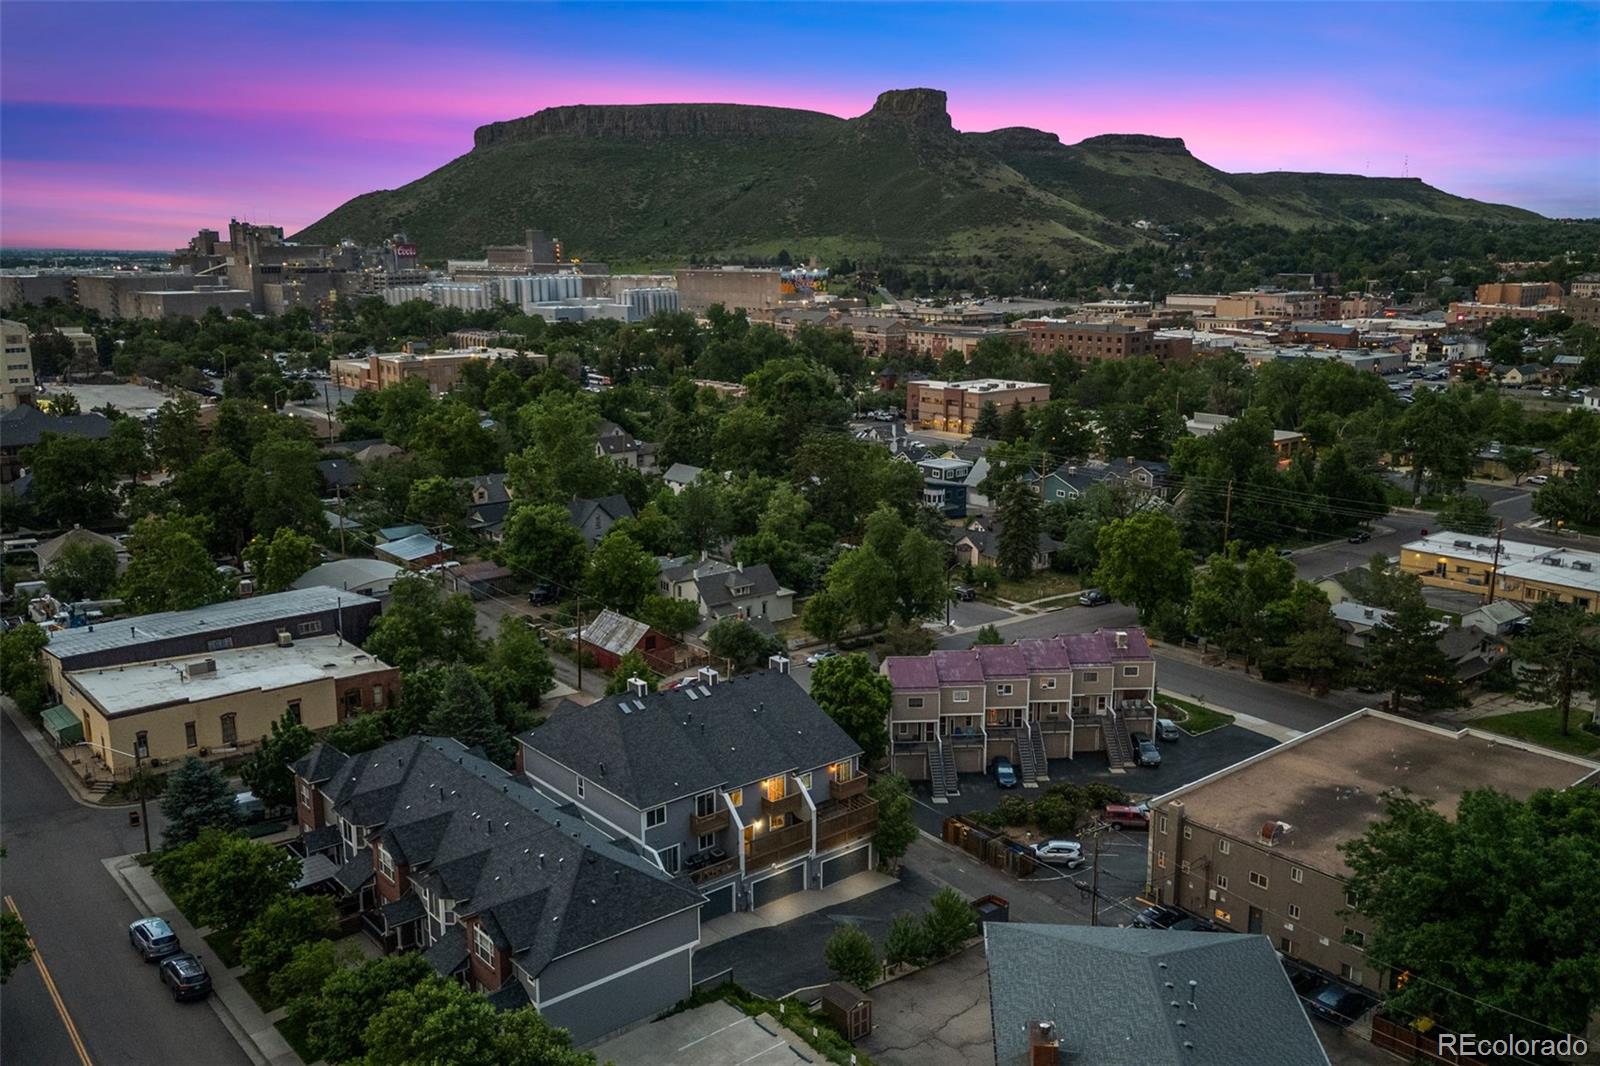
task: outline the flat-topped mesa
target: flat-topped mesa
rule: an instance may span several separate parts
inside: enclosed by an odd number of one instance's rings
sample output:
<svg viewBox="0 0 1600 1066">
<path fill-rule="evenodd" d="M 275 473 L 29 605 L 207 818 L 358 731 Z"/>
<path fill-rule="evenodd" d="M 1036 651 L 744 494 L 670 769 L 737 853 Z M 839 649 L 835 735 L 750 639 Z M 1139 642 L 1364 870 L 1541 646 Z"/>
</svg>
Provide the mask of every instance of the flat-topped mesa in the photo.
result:
<svg viewBox="0 0 1600 1066">
<path fill-rule="evenodd" d="M 576 105 L 546 108 L 528 116 L 481 126 L 473 134 L 477 150 L 509 142 L 549 136 L 594 139 L 658 140 L 673 137 L 740 136 L 786 136 L 806 133 L 843 121 L 834 116 L 798 109 L 732 104 L 647 104 L 639 105 Z"/>
<path fill-rule="evenodd" d="M 878 116 L 894 118 L 924 128 L 942 130 L 952 130 L 953 126 L 947 110 L 947 94 L 941 90 L 922 88 L 887 90 L 879 95 L 873 107 L 863 118 Z"/>
<path fill-rule="evenodd" d="M 1187 148 L 1182 138 L 1170 137 L 1162 137 L 1140 134 L 1105 134 L 1087 138 L 1079 143 L 1079 147 L 1188 154 Z"/>
</svg>

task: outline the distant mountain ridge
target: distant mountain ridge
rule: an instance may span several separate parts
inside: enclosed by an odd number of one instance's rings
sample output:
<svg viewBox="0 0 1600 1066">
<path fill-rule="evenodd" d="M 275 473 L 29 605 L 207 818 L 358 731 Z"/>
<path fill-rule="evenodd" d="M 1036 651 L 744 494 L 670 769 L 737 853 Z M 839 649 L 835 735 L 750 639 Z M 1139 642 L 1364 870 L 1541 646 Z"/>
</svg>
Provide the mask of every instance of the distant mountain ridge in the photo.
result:
<svg viewBox="0 0 1600 1066">
<path fill-rule="evenodd" d="M 1110 133 L 1065 146 L 1055 134 L 1021 126 L 971 134 L 954 130 L 942 90 L 915 88 L 884 92 L 867 114 L 847 119 L 814 111 L 734 104 L 581 105 L 556 107 L 478 128 L 471 151 L 400 189 L 369 192 L 342 205 L 298 235 L 302 240 L 376 240 L 404 230 L 426 257 L 478 255 L 486 244 L 518 242 L 530 226 L 561 236 L 568 249 L 585 258 L 637 263 L 776 254 L 902 258 L 1037 255 L 1052 261 L 1139 244 L 1166 224 L 1258 222 L 1291 226 L 1366 222 L 1401 214 L 1489 221 L 1537 220 L 1533 212 L 1456 197 L 1413 179 L 1288 172 L 1231 175 L 1194 158 L 1180 138 Z"/>
</svg>

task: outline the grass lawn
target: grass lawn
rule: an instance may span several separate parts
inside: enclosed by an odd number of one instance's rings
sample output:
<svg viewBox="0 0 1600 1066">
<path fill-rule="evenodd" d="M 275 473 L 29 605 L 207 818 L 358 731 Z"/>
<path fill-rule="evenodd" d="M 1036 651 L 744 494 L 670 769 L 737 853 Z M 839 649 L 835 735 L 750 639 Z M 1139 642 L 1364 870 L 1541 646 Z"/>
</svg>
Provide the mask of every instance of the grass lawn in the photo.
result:
<svg viewBox="0 0 1600 1066">
<path fill-rule="evenodd" d="M 1446 505 L 1449 497 L 1436 493 L 1424 493 L 1420 504 L 1413 504 L 1414 498 L 1409 488 L 1402 488 L 1386 481 L 1383 488 L 1386 501 L 1389 506 L 1399 508 L 1414 508 L 1436 512 Z"/>
<path fill-rule="evenodd" d="M 1569 716 L 1570 733 L 1564 737 L 1560 732 L 1558 711 L 1552 707 L 1492 716 L 1473 720 L 1469 723 L 1471 727 L 1490 731 L 1573 755 L 1585 757 L 1600 755 L 1600 737 L 1581 728 L 1581 724 L 1589 720 L 1592 713 L 1590 707 L 1574 705 Z"/>
<path fill-rule="evenodd" d="M 240 984 L 244 987 L 263 1011 L 269 1013 L 281 1005 L 271 997 L 268 987 L 268 979 L 261 975 L 253 972 L 246 972 L 239 977 Z"/>
<path fill-rule="evenodd" d="M 238 952 L 237 936 L 221 931 L 214 931 L 203 937 L 206 943 L 216 955 L 217 959 L 230 969 L 240 964 Z"/>
<path fill-rule="evenodd" d="M 1077 592 L 1083 589 L 1078 575 L 1046 570 L 1038 572 L 1026 579 L 1019 581 L 1001 579 L 993 595 L 1001 599 L 1016 602 L 1030 602 L 1035 600 Z"/>
<path fill-rule="evenodd" d="M 1199 735 L 1235 722 L 1235 717 L 1195 703 L 1158 692 L 1157 699 L 1158 708 L 1163 711 L 1172 710 L 1175 723 L 1192 735 Z"/>
</svg>

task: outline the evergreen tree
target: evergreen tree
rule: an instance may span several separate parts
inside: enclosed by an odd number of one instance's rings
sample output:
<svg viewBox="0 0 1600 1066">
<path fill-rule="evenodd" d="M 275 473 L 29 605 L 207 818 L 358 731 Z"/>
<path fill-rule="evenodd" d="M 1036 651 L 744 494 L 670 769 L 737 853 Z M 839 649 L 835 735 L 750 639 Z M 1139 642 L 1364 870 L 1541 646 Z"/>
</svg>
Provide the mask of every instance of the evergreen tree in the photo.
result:
<svg viewBox="0 0 1600 1066">
<path fill-rule="evenodd" d="M 1029 576 L 1033 571 L 1042 525 L 1040 499 L 1029 486 L 1017 482 L 1005 487 L 997 503 L 996 519 L 998 526 L 998 563 L 1002 574 L 1014 580 L 1020 580 Z"/>
<path fill-rule="evenodd" d="M 1401 586 L 1398 603 L 1371 633 L 1368 646 L 1370 666 L 1379 685 L 1391 691 L 1390 708 L 1397 711 L 1405 701 L 1415 701 L 1427 710 L 1459 703 L 1459 687 L 1454 678 L 1454 665 L 1439 648 L 1440 627 L 1430 613 L 1417 581 Z"/>
<path fill-rule="evenodd" d="M 1000 439 L 1002 427 L 1000 414 L 996 405 L 991 401 L 986 401 L 981 405 L 979 414 L 973 425 L 972 436 L 994 440 Z"/>
<path fill-rule="evenodd" d="M 446 668 L 439 696 L 428 717 L 427 728 L 430 734 L 452 737 L 468 747 L 481 749 L 488 758 L 502 765 L 508 764 L 515 755 L 515 744 L 496 719 L 492 698 L 468 666 L 455 664 Z"/>
<path fill-rule="evenodd" d="M 1003 638 L 995 625 L 991 623 L 981 627 L 975 635 L 973 645 L 999 645 L 1004 643 Z"/>
<path fill-rule="evenodd" d="M 166 824 L 163 835 L 166 846 L 182 845 L 197 839 L 202 831 L 209 828 L 231 829 L 237 821 L 234 797 L 220 771 L 191 756 L 168 775 L 160 805 Z"/>
</svg>

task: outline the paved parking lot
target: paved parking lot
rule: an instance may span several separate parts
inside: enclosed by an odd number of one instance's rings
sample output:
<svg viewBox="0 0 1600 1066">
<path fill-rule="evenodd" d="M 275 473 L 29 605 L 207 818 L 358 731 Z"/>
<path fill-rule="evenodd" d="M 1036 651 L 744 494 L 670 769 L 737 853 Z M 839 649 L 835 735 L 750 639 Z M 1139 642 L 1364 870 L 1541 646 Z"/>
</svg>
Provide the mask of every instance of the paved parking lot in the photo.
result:
<svg viewBox="0 0 1600 1066">
<path fill-rule="evenodd" d="M 874 1030 L 860 1045 L 878 1063 L 912 1066 L 964 1066 L 993 1060 L 992 1031 L 986 959 L 979 944 L 945 961 L 872 989 Z"/>
<path fill-rule="evenodd" d="M 727 1003 L 717 1002 L 660 1019 L 595 1047 L 597 1061 L 623 1066 L 696 1066 L 713 1063 L 746 1066 L 776 1066 L 820 1059 L 819 1054 L 797 1035 L 778 1024 L 769 1013 L 752 1018 Z"/>
<path fill-rule="evenodd" d="M 70 385 L 54 384 L 43 394 L 45 398 L 57 393 L 68 392 L 75 396 L 82 411 L 86 412 L 108 405 L 134 417 L 143 417 L 146 412 L 158 409 L 170 398 L 164 394 L 146 386 L 131 384 L 74 384 Z"/>
</svg>

